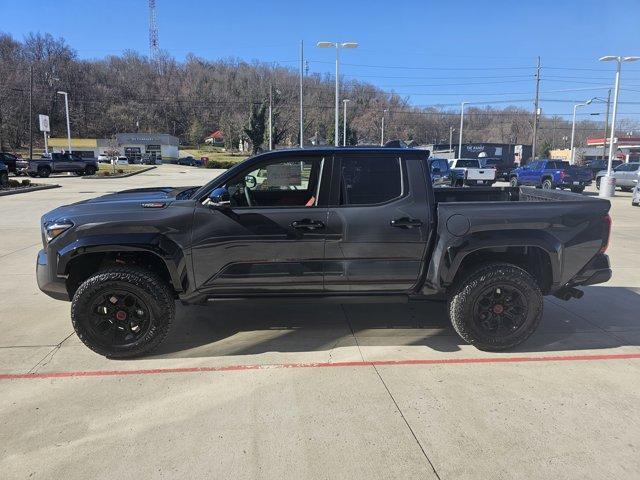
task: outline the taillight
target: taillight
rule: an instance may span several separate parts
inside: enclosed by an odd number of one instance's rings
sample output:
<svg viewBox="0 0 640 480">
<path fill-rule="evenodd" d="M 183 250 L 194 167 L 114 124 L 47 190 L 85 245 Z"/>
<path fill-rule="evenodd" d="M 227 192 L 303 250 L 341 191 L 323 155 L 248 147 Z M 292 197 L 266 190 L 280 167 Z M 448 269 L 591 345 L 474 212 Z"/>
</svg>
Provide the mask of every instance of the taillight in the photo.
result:
<svg viewBox="0 0 640 480">
<path fill-rule="evenodd" d="M 560 178 L 563 179 L 567 176 L 566 172 L 565 171 L 561 171 L 559 172 L 560 174 Z"/>
<path fill-rule="evenodd" d="M 603 242 L 599 253 L 605 253 L 609 245 L 610 234 L 612 225 L 612 219 L 608 213 L 603 219 Z"/>
</svg>

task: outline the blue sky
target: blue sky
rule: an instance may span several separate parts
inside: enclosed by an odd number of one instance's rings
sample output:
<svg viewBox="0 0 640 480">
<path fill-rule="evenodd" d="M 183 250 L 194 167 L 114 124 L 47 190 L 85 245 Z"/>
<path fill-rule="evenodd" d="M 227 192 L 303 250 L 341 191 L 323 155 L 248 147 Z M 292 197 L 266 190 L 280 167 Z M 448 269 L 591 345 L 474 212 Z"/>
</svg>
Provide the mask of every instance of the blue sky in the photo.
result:
<svg viewBox="0 0 640 480">
<path fill-rule="evenodd" d="M 376 1 L 260 1 L 218 2 L 156 0 L 160 47 L 181 60 L 189 52 L 208 59 L 236 58 L 274 62 L 297 69 L 300 40 L 304 40 L 310 72 L 333 73 L 334 51 L 317 49 L 313 45 L 320 40 L 358 41 L 359 49 L 344 52 L 342 73 L 408 97 L 413 105 L 457 105 L 463 100 L 501 107 L 509 103 L 529 108 L 534 94 L 534 69 L 537 55 L 542 57 L 541 105 L 544 113 L 570 116 L 573 102 L 595 97 L 605 97 L 614 77 L 614 63 L 597 62 L 597 58 L 605 54 L 640 55 L 640 38 L 637 22 L 640 17 L 640 0 L 549 0 Z M 20 39 L 29 32 L 47 32 L 64 37 L 82 58 L 98 58 L 130 49 L 148 54 L 148 9 L 146 0 L 58 0 L 54 1 L 0 0 L 0 29 Z M 625 64 L 623 68 L 620 112 L 624 116 L 640 120 L 640 62 Z M 581 110 L 582 118 L 603 119 L 588 114 L 604 112 L 604 105 L 596 103 Z"/>
</svg>

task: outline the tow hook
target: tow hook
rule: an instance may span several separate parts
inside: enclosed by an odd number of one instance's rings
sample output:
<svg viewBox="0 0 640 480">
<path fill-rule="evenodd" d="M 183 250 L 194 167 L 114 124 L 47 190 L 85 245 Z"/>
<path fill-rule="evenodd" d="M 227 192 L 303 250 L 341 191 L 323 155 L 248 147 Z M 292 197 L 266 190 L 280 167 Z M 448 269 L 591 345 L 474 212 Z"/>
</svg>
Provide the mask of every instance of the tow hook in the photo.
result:
<svg viewBox="0 0 640 480">
<path fill-rule="evenodd" d="M 570 287 L 565 287 L 556 292 L 554 296 L 562 300 L 567 301 L 573 298 L 578 299 L 582 298 L 584 294 L 583 291 L 576 288 Z"/>
</svg>

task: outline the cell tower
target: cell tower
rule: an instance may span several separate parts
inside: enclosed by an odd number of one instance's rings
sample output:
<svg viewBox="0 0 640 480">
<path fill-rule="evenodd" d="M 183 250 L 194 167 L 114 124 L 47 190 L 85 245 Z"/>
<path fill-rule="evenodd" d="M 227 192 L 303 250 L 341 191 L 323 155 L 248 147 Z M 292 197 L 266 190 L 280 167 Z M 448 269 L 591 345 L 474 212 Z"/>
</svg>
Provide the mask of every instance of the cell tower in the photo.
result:
<svg viewBox="0 0 640 480">
<path fill-rule="evenodd" d="M 159 56 L 159 52 L 158 31 L 156 21 L 156 0 L 149 0 L 149 43 L 150 55 L 153 60 L 157 60 Z"/>
</svg>

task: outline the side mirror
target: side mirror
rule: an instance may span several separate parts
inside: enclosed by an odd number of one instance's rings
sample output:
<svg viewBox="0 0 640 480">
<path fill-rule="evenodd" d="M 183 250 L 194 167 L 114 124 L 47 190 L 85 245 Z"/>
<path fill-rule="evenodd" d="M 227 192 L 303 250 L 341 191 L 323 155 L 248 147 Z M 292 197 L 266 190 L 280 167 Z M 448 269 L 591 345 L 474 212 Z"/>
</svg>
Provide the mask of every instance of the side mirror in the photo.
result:
<svg viewBox="0 0 640 480">
<path fill-rule="evenodd" d="M 257 184 L 257 178 L 251 175 L 247 175 L 246 177 L 245 175 L 244 182 L 246 187 L 251 189 L 255 187 Z"/>
<path fill-rule="evenodd" d="M 210 193 L 209 198 L 211 206 L 217 208 L 230 208 L 230 196 L 228 191 L 225 187 L 221 187 L 215 189 Z"/>
</svg>

